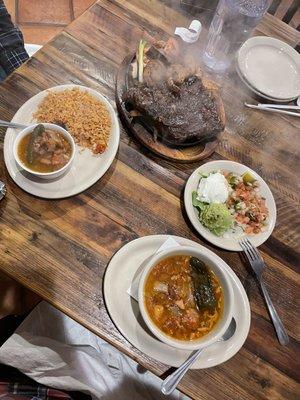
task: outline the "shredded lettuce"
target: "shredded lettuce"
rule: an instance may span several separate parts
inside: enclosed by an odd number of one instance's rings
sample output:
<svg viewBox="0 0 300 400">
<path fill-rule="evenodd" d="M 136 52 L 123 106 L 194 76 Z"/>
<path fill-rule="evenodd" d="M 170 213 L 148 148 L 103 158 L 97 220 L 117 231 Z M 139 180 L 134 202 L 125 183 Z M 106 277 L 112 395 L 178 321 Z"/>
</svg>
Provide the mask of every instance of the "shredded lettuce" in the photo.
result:
<svg viewBox="0 0 300 400">
<path fill-rule="evenodd" d="M 200 211 L 198 212 L 202 212 L 205 208 L 206 206 L 207 208 L 208 204 L 203 202 L 199 200 L 198 200 L 197 196 L 197 192 L 195 191 L 193 191 L 192 194 L 192 202 L 193 206 L 197 208 Z"/>
</svg>

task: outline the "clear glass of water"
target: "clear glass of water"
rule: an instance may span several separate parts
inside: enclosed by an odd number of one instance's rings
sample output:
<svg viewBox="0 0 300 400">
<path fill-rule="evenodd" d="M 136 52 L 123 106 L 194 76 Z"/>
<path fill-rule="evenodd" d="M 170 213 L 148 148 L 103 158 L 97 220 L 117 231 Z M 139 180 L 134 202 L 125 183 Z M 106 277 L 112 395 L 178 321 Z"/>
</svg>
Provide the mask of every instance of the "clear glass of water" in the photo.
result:
<svg viewBox="0 0 300 400">
<path fill-rule="evenodd" d="M 259 22 L 268 8 L 270 0 L 220 0 L 217 9 L 210 26 L 207 38 L 207 43 L 206 48 L 203 54 L 203 61 L 207 66 L 217 72 L 225 71 L 229 67 L 236 52 L 243 42 L 248 39 L 252 32 Z"/>
</svg>

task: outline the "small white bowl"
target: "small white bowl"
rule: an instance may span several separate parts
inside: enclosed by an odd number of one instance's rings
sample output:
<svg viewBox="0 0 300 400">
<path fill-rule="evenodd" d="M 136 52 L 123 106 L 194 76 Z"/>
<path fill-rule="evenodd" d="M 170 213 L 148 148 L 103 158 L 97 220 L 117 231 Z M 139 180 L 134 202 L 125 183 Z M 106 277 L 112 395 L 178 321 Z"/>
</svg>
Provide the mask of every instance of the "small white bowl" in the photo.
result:
<svg viewBox="0 0 300 400">
<path fill-rule="evenodd" d="M 151 259 L 145 266 L 139 282 L 138 299 L 140 311 L 147 326 L 154 335 L 163 342 L 175 348 L 187 350 L 194 350 L 208 346 L 217 341 L 221 338 L 227 329 L 231 321 L 233 313 L 234 296 L 230 278 L 226 272 L 222 268 L 217 259 L 214 259 L 203 251 L 191 246 L 182 246 L 179 248 L 171 248 L 154 255 Z M 146 308 L 144 297 L 144 290 L 146 281 L 151 270 L 155 266 L 161 261 L 166 258 L 177 255 L 187 255 L 199 258 L 214 272 L 220 283 L 223 290 L 224 300 L 224 308 L 220 319 L 210 333 L 198 339 L 189 341 L 179 340 L 171 337 L 160 330 L 150 317 Z"/>
<path fill-rule="evenodd" d="M 71 145 L 71 149 L 72 151 L 71 156 L 68 162 L 61 168 L 55 171 L 51 172 L 39 172 L 32 170 L 24 165 L 20 159 L 18 155 L 18 147 L 20 142 L 22 138 L 28 134 L 33 131 L 33 130 L 38 124 L 31 125 L 26 128 L 18 133 L 15 139 L 13 147 L 13 152 L 14 158 L 18 165 L 27 172 L 36 177 L 44 179 L 48 179 L 48 180 L 57 178 L 65 173 L 70 167 L 73 161 L 75 154 L 75 143 L 73 138 L 69 132 L 63 128 L 57 125 L 49 123 L 41 123 L 46 129 L 50 129 L 55 130 L 59 132 L 68 140 Z"/>
</svg>

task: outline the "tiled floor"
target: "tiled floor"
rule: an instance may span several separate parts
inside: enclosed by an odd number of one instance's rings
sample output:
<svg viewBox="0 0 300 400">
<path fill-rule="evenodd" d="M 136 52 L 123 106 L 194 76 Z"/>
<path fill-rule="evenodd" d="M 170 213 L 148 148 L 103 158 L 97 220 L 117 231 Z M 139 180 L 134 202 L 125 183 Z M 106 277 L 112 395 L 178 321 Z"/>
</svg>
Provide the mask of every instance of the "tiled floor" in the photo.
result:
<svg viewBox="0 0 300 400">
<path fill-rule="evenodd" d="M 47 42 L 73 20 L 83 13 L 87 8 L 93 4 L 96 0 L 3 0 L 14 21 L 20 28 L 23 32 L 26 43 L 43 44 Z"/>
<path fill-rule="evenodd" d="M 82 14 L 96 0 L 3 0 L 14 20 L 21 29 L 24 35 L 26 43 L 44 44 L 59 32 L 75 18 Z M 276 3 L 276 10 L 275 15 L 281 19 L 293 2 L 293 0 L 275 0 L 270 3 Z M 300 8 L 295 14 L 290 25 L 296 28 L 300 23 Z M 198 1 L 205 4 L 204 0 L 196 0 Z"/>
</svg>

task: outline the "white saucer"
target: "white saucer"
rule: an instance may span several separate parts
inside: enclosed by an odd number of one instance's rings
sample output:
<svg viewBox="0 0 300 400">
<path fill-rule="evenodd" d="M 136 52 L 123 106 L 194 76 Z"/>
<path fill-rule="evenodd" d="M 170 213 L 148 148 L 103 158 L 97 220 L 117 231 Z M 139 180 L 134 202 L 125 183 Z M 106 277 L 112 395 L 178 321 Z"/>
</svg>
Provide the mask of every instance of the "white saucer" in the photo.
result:
<svg viewBox="0 0 300 400">
<path fill-rule="evenodd" d="M 269 97 L 280 100 L 293 99 L 297 98 L 300 94 L 300 56 L 297 51 L 287 44 L 277 39 L 263 36 L 257 36 L 249 39 L 242 45 L 237 54 L 237 63 L 241 74 L 251 86 L 261 93 Z"/>
<path fill-rule="evenodd" d="M 280 99 L 268 96 L 256 89 L 251 85 L 243 75 L 239 69 L 237 62 L 236 65 L 236 70 L 238 75 L 244 84 L 253 92 L 259 96 L 266 99 L 274 102 L 287 103 L 288 103 L 294 100 L 295 99 L 294 97 L 285 99 Z"/>
<path fill-rule="evenodd" d="M 171 236 L 180 245 L 196 246 L 205 253 L 218 259 L 231 277 L 235 296 L 233 315 L 237 323 L 236 334 L 226 342 L 218 342 L 207 348 L 196 362 L 192 368 L 197 369 L 212 367 L 222 363 L 234 356 L 240 349 L 246 340 L 250 326 L 250 308 L 248 299 L 240 280 L 228 265 L 214 253 L 202 246 L 190 240 L 176 236 L 164 235 L 154 235 L 136 239 L 122 247 L 113 257 L 107 267 L 104 279 L 104 298 L 110 316 L 118 329 L 125 338 L 140 351 L 162 363 L 172 366 L 177 367 L 191 355 L 189 351 L 175 349 L 159 341 L 149 332 L 142 319 L 137 301 L 128 295 L 127 290 L 130 286 L 141 264 L 149 257 Z"/>
<path fill-rule="evenodd" d="M 30 194 L 40 197 L 50 199 L 55 199 L 69 197 L 77 194 L 85 190 L 91 186 L 101 178 L 110 166 L 114 159 L 119 145 L 120 135 L 120 131 L 118 119 L 113 108 L 107 99 L 102 95 L 96 91 L 90 88 L 78 85 L 70 84 L 53 87 L 41 92 L 30 99 L 21 107 L 13 117 L 12 122 L 18 122 L 24 124 L 29 124 L 33 123 L 32 115 L 37 109 L 39 104 L 50 91 L 62 91 L 66 89 L 78 88 L 82 90 L 86 91 L 106 104 L 112 120 L 112 128 L 108 146 L 103 154 L 93 155 L 91 151 L 87 149 L 81 149 L 77 146 L 74 160 L 71 169 L 63 176 L 55 180 L 49 181 L 36 178 L 20 169 L 15 162 L 13 155 L 13 144 L 18 131 L 11 128 L 7 129 L 4 141 L 4 158 L 7 169 L 11 177 L 17 185 Z"/>
<path fill-rule="evenodd" d="M 192 203 L 192 192 L 197 190 L 200 178 L 200 173 L 208 173 L 220 170 L 224 170 L 236 173 L 240 175 L 247 171 L 259 182 L 261 195 L 266 199 L 266 204 L 269 211 L 269 223 L 267 228 L 268 229 L 261 233 L 249 236 L 250 239 L 254 246 L 258 247 L 268 239 L 274 228 L 276 220 L 276 206 L 274 198 L 267 184 L 255 171 L 244 165 L 228 160 L 217 160 L 202 165 L 193 172 L 186 183 L 184 195 L 184 203 L 187 214 L 191 222 L 200 235 L 213 244 L 224 249 L 234 251 L 242 251 L 237 239 L 231 238 L 218 237 L 211 232 L 200 223 L 197 210 Z"/>
</svg>

